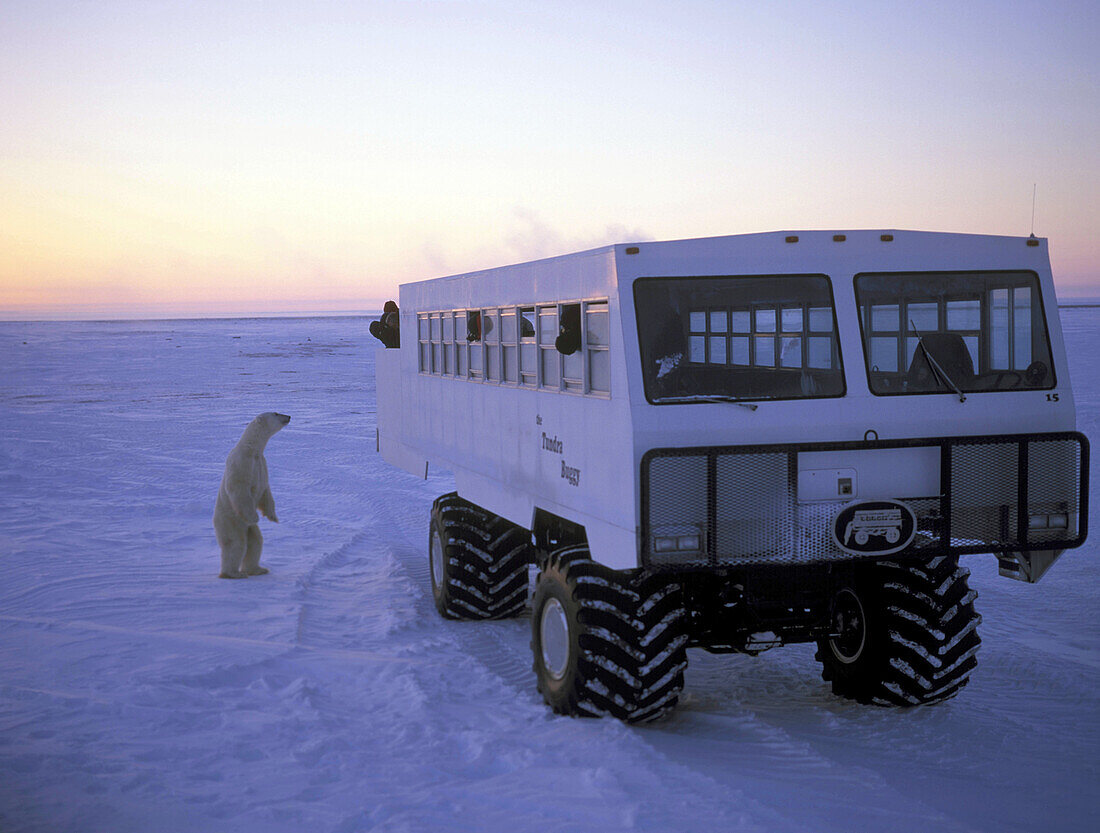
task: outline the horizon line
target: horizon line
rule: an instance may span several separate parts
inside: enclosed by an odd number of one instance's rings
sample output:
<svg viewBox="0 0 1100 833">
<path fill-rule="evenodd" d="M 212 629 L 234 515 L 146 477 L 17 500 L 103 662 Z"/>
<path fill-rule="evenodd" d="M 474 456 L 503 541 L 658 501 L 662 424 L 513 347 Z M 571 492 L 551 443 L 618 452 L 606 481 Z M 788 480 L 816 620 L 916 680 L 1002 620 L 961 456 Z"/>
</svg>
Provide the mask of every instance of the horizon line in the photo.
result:
<svg viewBox="0 0 1100 833">
<path fill-rule="evenodd" d="M 105 317 L 9 318 L 0 310 L 0 324 L 77 323 L 155 322 L 184 321 L 219 321 L 242 320 L 318 318 L 338 319 L 342 318 L 357 319 L 381 315 L 382 309 L 355 310 L 302 310 L 255 312 L 236 314 L 217 312 L 155 316 L 144 315 Z M 1057 308 L 1100 308 L 1100 294 L 1058 301 Z"/>
</svg>

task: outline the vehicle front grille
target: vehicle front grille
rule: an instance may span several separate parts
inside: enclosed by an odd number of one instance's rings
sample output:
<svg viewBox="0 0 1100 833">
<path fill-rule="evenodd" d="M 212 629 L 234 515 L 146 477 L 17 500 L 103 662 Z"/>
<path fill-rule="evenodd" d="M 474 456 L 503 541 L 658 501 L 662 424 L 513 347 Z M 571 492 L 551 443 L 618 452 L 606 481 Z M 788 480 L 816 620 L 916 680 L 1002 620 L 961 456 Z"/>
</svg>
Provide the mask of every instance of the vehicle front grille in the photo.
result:
<svg viewBox="0 0 1100 833">
<path fill-rule="evenodd" d="M 650 451 L 642 459 L 643 565 L 655 569 L 699 569 L 754 564 L 793 564 L 816 563 L 865 557 L 838 547 L 833 526 L 846 501 L 800 502 L 797 492 L 799 452 L 938 446 L 940 457 L 940 493 L 875 495 L 904 503 L 915 516 L 915 533 L 910 543 L 896 555 L 929 555 L 1069 548 L 1082 544 L 1087 534 L 1087 440 L 1079 433 L 1052 434 L 850 443 L 663 449 Z"/>
</svg>

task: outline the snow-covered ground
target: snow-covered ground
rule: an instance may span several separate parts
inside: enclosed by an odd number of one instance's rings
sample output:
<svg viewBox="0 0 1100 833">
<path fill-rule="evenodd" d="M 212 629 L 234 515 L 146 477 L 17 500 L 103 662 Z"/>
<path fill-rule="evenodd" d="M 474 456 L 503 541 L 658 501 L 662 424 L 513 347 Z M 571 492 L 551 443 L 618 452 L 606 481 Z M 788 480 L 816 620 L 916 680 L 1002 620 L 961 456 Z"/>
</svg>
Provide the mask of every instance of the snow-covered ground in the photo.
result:
<svg viewBox="0 0 1100 833">
<path fill-rule="evenodd" d="M 0 324 L 0 831 L 559 831 L 1092 831 L 1100 829 L 1100 608 L 1097 601 L 1099 536 L 1064 557 L 1037 587 L 1000 579 L 991 556 L 969 558 L 984 620 L 979 668 L 960 697 L 939 706 L 908 711 L 861 707 L 831 696 L 807 645 L 780 649 L 755 659 L 691 652 L 682 706 L 672 718 L 651 728 L 552 716 L 535 690 L 529 655 L 529 622 L 453 623 L 436 616 L 428 589 L 426 546 L 429 503 L 452 486 L 443 472 L 421 481 L 385 466 L 375 452 L 374 343 L 364 318 Z M 274 409 L 294 417 L 266 450 L 281 525 L 264 522 L 266 577 L 221 582 L 210 516 L 225 457 L 252 415 Z M 1062 310 L 1082 429 L 1095 440 L 1100 409 L 1100 309 Z"/>
</svg>

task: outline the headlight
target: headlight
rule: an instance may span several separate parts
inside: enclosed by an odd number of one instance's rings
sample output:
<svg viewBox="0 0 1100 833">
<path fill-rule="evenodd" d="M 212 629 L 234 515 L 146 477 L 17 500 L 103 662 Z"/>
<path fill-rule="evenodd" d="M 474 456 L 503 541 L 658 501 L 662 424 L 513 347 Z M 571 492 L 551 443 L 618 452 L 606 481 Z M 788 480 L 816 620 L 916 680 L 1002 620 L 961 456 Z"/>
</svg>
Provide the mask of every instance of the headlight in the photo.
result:
<svg viewBox="0 0 1100 833">
<path fill-rule="evenodd" d="M 1056 513 L 1054 514 L 1033 514 L 1029 515 L 1029 529 L 1068 529 L 1068 514 L 1064 513 Z"/>
<path fill-rule="evenodd" d="M 652 538 L 652 553 L 700 553 L 704 550 L 703 541 L 703 535 L 697 531 L 688 533 L 664 534 L 654 534 Z"/>
</svg>

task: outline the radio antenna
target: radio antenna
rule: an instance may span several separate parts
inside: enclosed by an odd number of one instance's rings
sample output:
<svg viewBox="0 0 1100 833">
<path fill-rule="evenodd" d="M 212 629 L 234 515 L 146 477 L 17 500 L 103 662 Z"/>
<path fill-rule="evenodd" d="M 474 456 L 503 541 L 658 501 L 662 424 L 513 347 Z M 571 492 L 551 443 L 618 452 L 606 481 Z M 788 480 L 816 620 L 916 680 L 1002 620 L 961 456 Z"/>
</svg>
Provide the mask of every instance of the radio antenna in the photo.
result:
<svg viewBox="0 0 1100 833">
<path fill-rule="evenodd" d="M 1032 217 L 1031 218 L 1031 232 L 1030 236 L 1034 238 L 1035 205 L 1036 203 L 1036 195 L 1037 183 L 1033 183 Z"/>
</svg>

